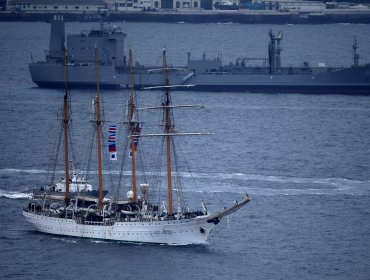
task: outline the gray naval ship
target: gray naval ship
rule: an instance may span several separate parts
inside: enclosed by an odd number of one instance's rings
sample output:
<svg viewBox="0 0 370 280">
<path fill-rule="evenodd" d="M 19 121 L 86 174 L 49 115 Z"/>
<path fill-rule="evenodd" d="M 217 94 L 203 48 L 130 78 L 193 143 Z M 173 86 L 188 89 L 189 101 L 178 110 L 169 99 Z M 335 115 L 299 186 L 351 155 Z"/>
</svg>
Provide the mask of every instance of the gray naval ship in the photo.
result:
<svg viewBox="0 0 370 280">
<path fill-rule="evenodd" d="M 355 39 L 353 45 L 353 65 L 349 67 L 328 67 L 324 65 L 313 67 L 306 61 L 301 67 L 283 67 L 281 61 L 281 49 L 282 32 L 276 35 L 270 30 L 270 41 L 268 45 L 268 56 L 259 68 L 247 66 L 250 59 L 246 58 L 237 59 L 235 63 L 223 64 L 220 58 L 212 59 L 206 59 L 205 53 L 200 60 L 193 60 L 189 52 L 186 66 L 169 68 L 169 79 L 174 87 L 181 86 L 181 90 L 206 91 L 274 92 L 331 93 L 370 94 L 370 64 L 360 65 L 357 50 L 358 46 Z M 95 51 L 96 46 L 100 51 L 100 73 L 101 87 L 108 88 L 125 88 L 130 86 L 130 70 L 124 54 L 124 41 L 126 34 L 117 27 L 105 28 L 102 20 L 99 29 L 93 29 L 86 33 L 68 35 L 65 43 L 65 28 L 62 16 L 55 16 L 51 23 L 50 44 L 45 61 L 29 63 L 29 68 L 33 82 L 41 87 L 58 88 L 64 88 L 64 56 L 63 51 L 66 42 L 68 50 L 68 62 L 69 84 L 70 88 L 92 88 L 96 86 Z M 133 71 L 135 85 L 138 89 L 148 87 L 154 88 L 163 85 L 163 76 L 160 69 L 154 69 L 157 67 L 145 67 L 136 62 Z"/>
</svg>

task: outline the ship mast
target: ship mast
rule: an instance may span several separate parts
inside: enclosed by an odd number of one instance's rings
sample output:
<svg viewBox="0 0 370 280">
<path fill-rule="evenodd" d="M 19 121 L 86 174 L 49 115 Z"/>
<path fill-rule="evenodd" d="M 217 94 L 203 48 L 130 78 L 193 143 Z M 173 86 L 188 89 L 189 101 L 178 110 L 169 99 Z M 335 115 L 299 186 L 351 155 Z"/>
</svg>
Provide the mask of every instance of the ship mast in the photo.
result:
<svg viewBox="0 0 370 280">
<path fill-rule="evenodd" d="M 164 110 L 165 116 L 165 129 L 164 133 L 166 134 L 167 154 L 167 170 L 168 204 L 168 215 L 173 215 L 172 196 L 172 188 L 171 165 L 171 135 L 172 131 L 171 116 L 171 108 L 170 106 L 171 104 L 169 87 L 168 70 L 166 58 L 166 51 L 164 48 L 163 53 L 163 66 L 165 75 L 164 76 L 165 82 L 164 80 L 165 90 L 165 106 Z"/>
<path fill-rule="evenodd" d="M 130 76 L 130 91 L 129 112 L 129 122 L 130 126 L 131 142 L 131 151 L 132 173 L 132 186 L 133 198 L 134 202 L 137 202 L 137 192 L 136 173 L 136 169 L 135 148 L 135 139 L 134 139 L 136 124 L 137 126 L 137 122 L 135 119 L 135 102 L 134 93 L 135 95 L 134 87 L 133 68 L 132 55 L 132 51 L 130 48 L 129 52 L 129 56 Z"/>
<path fill-rule="evenodd" d="M 163 73 L 164 79 L 163 86 L 157 87 L 148 87 L 144 89 L 155 89 L 164 88 L 164 99 L 160 107 L 152 107 L 140 108 L 143 109 L 163 109 L 164 125 L 164 133 L 160 134 L 148 134 L 136 135 L 142 137 L 147 137 L 158 136 L 165 137 L 166 150 L 167 172 L 167 194 L 168 200 L 167 204 L 168 206 L 167 213 L 169 216 L 173 215 L 173 194 L 172 177 L 172 173 L 171 152 L 172 136 L 177 136 L 204 135 L 208 135 L 211 133 L 181 133 L 175 132 L 175 127 L 172 112 L 172 108 L 183 108 L 196 107 L 191 105 L 180 105 L 172 106 L 170 90 L 173 87 L 180 87 L 181 85 L 170 86 L 169 79 L 168 75 L 170 70 L 183 70 L 179 68 L 169 68 L 167 64 L 166 55 L 166 51 L 164 48 L 163 53 L 163 60 L 161 69 L 154 69 L 151 71 L 159 71 L 159 70 Z"/>
<path fill-rule="evenodd" d="M 65 188 L 66 186 L 65 195 L 65 200 L 66 206 L 68 206 L 70 201 L 69 182 L 69 161 L 68 140 L 68 129 L 70 121 L 69 104 L 69 100 L 68 79 L 67 54 L 67 51 L 64 47 L 64 72 L 65 90 L 64 94 L 63 111 L 63 118 L 64 142 L 64 149 L 65 171 Z"/>
<path fill-rule="evenodd" d="M 95 121 L 97 129 L 97 142 L 98 164 L 98 168 L 99 190 L 99 204 L 100 208 L 102 208 L 103 202 L 103 189 L 102 184 L 103 186 L 102 177 L 102 165 L 101 144 L 101 123 L 100 100 L 100 66 L 98 50 L 99 49 L 95 48 L 96 68 L 96 87 L 97 85 L 96 92 L 95 107 L 96 117 Z"/>
</svg>

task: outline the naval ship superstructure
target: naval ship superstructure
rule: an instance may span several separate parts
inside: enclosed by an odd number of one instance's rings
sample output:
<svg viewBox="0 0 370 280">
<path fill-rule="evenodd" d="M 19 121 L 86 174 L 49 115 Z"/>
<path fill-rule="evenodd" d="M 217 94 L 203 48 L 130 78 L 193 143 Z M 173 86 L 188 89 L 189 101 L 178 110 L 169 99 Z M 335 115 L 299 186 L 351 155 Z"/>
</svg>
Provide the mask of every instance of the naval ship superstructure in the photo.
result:
<svg viewBox="0 0 370 280">
<path fill-rule="evenodd" d="M 87 32 L 82 32 L 79 34 L 71 34 L 67 36 L 67 42 L 65 42 L 65 24 L 62 16 L 55 16 L 51 23 L 50 42 L 49 49 L 46 56 L 45 61 L 37 62 L 30 62 L 29 68 L 33 82 L 41 87 L 54 88 L 64 88 L 64 48 L 67 44 L 68 62 L 68 76 L 70 88 L 96 88 L 96 80 L 95 51 L 96 47 L 100 54 L 100 76 L 102 88 L 117 88 L 128 87 L 130 83 L 130 71 L 124 53 L 124 41 L 126 34 L 117 27 L 105 27 L 102 19 L 99 29 L 93 29 Z M 153 85 L 158 86 L 163 84 L 163 80 L 162 73 L 153 71 L 153 67 L 149 68 L 145 68 L 137 64 L 134 70 L 134 80 L 138 88 L 148 85 Z M 170 73 L 172 80 L 176 82 L 182 82 L 182 79 L 189 73 L 181 72 L 175 73 Z"/>
<path fill-rule="evenodd" d="M 270 41 L 268 47 L 268 58 L 239 58 L 234 62 L 227 65 L 223 65 L 221 59 L 207 60 L 204 53 L 202 60 L 191 60 L 189 53 L 188 56 L 188 62 L 186 68 L 193 71 L 194 75 L 187 81 L 196 85 L 197 90 L 205 91 L 209 90 L 220 91 L 267 92 L 318 93 L 327 93 L 370 94 L 370 64 L 362 65 L 359 64 L 359 58 L 357 40 L 354 40 L 353 49 L 353 65 L 350 67 L 329 67 L 322 63 L 317 66 L 311 66 L 308 62 L 304 62 L 301 66 L 295 67 L 291 66 L 283 67 L 281 61 L 281 41 L 283 37 L 282 33 L 275 35 L 271 30 L 269 33 Z M 248 62 L 257 60 L 262 60 L 261 66 L 248 66 Z"/>
<path fill-rule="evenodd" d="M 331 93 L 370 94 L 370 64 L 360 65 L 359 58 L 357 40 L 353 45 L 353 65 L 349 67 L 329 67 L 325 65 L 311 66 L 307 61 L 296 67 L 283 67 L 281 61 L 281 49 L 282 32 L 276 35 L 270 30 L 270 41 L 268 47 L 268 58 L 263 59 L 261 66 L 248 66 L 249 62 L 255 58 L 239 58 L 233 63 L 223 64 L 221 58 L 207 59 L 205 53 L 201 59 L 192 59 L 189 52 L 186 65 L 172 68 L 177 71 L 169 71 L 169 77 L 174 87 L 182 85 L 181 90 L 204 91 L 274 92 Z M 125 88 L 130 86 L 130 73 L 124 52 L 124 41 L 126 34 L 117 27 L 105 27 L 102 20 L 99 29 L 83 33 L 68 35 L 65 43 L 65 31 L 63 18 L 56 15 L 51 23 L 50 46 L 45 61 L 39 62 L 30 62 L 29 67 L 33 82 L 41 87 L 58 88 L 64 88 L 63 49 L 66 43 L 68 51 L 69 87 L 74 88 L 95 88 L 95 73 L 94 52 L 97 47 L 101 55 L 100 73 L 101 77 L 101 88 Z M 160 71 L 154 71 L 157 66 L 145 67 L 136 62 L 133 70 L 135 87 L 139 88 L 162 86 L 163 78 Z"/>
</svg>

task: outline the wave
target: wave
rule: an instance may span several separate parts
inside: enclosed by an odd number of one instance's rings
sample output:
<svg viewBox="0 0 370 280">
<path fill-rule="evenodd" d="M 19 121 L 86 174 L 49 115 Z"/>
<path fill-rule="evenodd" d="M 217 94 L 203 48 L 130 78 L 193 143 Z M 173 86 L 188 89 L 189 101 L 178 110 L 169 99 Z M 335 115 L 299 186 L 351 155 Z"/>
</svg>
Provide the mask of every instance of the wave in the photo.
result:
<svg viewBox="0 0 370 280">
<path fill-rule="evenodd" d="M 207 174 L 198 174 L 194 174 L 201 181 L 198 185 L 202 193 L 208 192 L 215 193 L 224 193 L 231 192 L 245 194 L 270 196 L 273 195 L 341 195 L 345 194 L 350 195 L 370 195 L 370 180 L 358 180 L 343 178 L 315 178 L 297 177 L 283 176 L 233 173 L 227 174 L 223 173 Z M 201 180 L 202 177 L 206 180 Z"/>
<path fill-rule="evenodd" d="M 20 169 L 10 168 L 6 168 L 4 169 L 0 169 L 0 175 L 14 174 L 19 173 L 36 174 L 44 174 L 49 172 L 47 170 L 35 169 Z"/>
<path fill-rule="evenodd" d="M 276 110 L 297 111 L 333 111 L 337 112 L 346 111 L 353 112 L 351 111 L 358 112 L 369 112 L 370 108 L 363 106 L 341 107 L 337 107 L 315 106 L 288 106 L 280 105 L 282 106 L 264 105 L 248 105 L 243 107 L 243 109 L 247 110 Z M 221 108 L 225 109 L 234 108 L 231 104 L 217 104 L 217 108 Z"/>
<path fill-rule="evenodd" d="M 314 184 L 331 185 L 337 187 L 342 187 L 347 186 L 350 184 L 370 184 L 370 180 L 363 181 L 344 178 L 331 178 L 297 177 L 286 176 L 266 175 L 253 174 L 237 173 L 197 173 L 193 174 L 189 173 L 182 173 L 181 175 L 184 177 L 191 177 L 201 179 L 229 180 L 255 181 L 260 181 L 280 183 L 310 184 Z"/>
<path fill-rule="evenodd" d="M 344 178 L 331 178 L 300 177 L 286 176 L 270 175 L 266 175 L 243 173 L 201 173 L 182 172 L 178 173 L 181 177 L 187 178 L 208 179 L 228 180 L 233 179 L 239 179 L 249 181 L 264 181 L 284 183 L 301 183 L 308 184 L 306 183 L 321 184 L 329 184 L 337 186 L 344 185 L 351 183 L 361 183 L 365 182 L 370 183 L 370 180 L 364 181 L 357 180 Z M 6 168 L 4 169 L 0 169 L 0 175 L 6 175 L 19 173 L 34 174 L 44 174 L 49 172 L 47 170 L 39 169 L 18 169 Z M 103 170 L 103 174 L 112 174 L 117 175 L 121 172 L 117 170 Z M 159 174 L 156 172 L 147 172 L 144 174 L 150 175 Z M 124 171 L 123 174 L 126 175 L 131 175 L 131 171 Z M 61 170 L 54 172 L 60 174 L 64 174 L 64 170 Z M 89 171 L 88 174 L 97 174 L 97 171 Z M 160 176 L 165 176 L 166 172 L 161 172 L 163 173 L 159 173 Z M 82 174 L 87 172 L 77 170 L 77 172 Z M 145 175 L 141 172 L 138 172 L 139 175 Z"/>
<path fill-rule="evenodd" d="M 70 238 L 55 237 L 51 239 L 59 241 L 66 243 L 78 243 L 78 241 L 74 239 Z"/>
<path fill-rule="evenodd" d="M 91 243 L 100 244 L 108 244 L 113 242 L 110 241 L 96 240 L 90 240 Z"/>
<path fill-rule="evenodd" d="M 0 189 L 0 197 L 3 197 L 13 199 L 30 199 L 32 195 L 31 193 L 26 193 L 10 191 L 5 191 Z"/>
<path fill-rule="evenodd" d="M 288 196 L 311 195 L 341 195 L 345 194 L 350 195 L 370 195 L 370 188 L 365 189 L 361 188 L 352 187 L 334 189 L 322 188 L 305 188 L 301 189 L 297 188 L 283 188 L 279 189 L 269 188 L 239 187 L 236 187 L 231 185 L 226 185 L 222 187 L 217 187 L 217 189 L 193 190 L 185 190 L 186 193 L 195 193 L 204 194 L 209 193 L 218 194 L 233 193 L 243 195 L 246 193 L 253 196 L 272 196 L 281 195 Z M 10 199 L 29 199 L 33 196 L 31 193 L 13 192 L 0 190 L 0 198 L 2 197 Z"/>
<path fill-rule="evenodd" d="M 301 177 L 239 173 L 198 173 L 182 172 L 178 174 L 186 181 L 191 179 L 195 179 L 198 191 L 207 193 L 228 192 L 233 191 L 239 193 L 244 193 L 246 192 L 257 195 L 286 195 L 315 194 L 370 194 L 370 180 L 359 180 L 344 178 L 327 178 Z M 43 174 L 48 172 L 46 170 L 38 169 L 9 169 L 0 169 L 0 175 L 9 175 L 18 173 L 35 174 Z M 30 197 L 31 193 L 16 192 L 0 190 L 0 197 L 19 199 L 25 199 Z M 121 172 L 117 170 L 110 171 L 106 170 L 103 173 L 117 175 Z M 193 183 L 191 187 L 185 187 L 185 191 L 192 192 Z M 131 176 L 131 171 L 125 171 L 124 175 Z M 153 175 L 159 173 L 151 172 L 147 172 L 146 175 Z M 165 173 L 160 173 L 159 176 L 165 177 Z M 65 171 L 57 171 L 57 173 L 63 174 Z M 138 172 L 138 177 L 145 174 Z M 97 174 L 93 171 L 88 174 Z M 265 181 L 266 186 L 262 185 Z"/>
<path fill-rule="evenodd" d="M 22 169 L 10 168 L 6 168 L 4 169 L 0 169 L 0 175 L 4 175 L 19 174 L 19 173 L 26 174 L 45 174 L 50 173 L 50 171 L 42 169 Z M 116 170 L 103 170 L 103 174 L 112 174 L 116 175 L 120 174 L 120 171 Z M 97 174 L 97 171 L 90 171 L 88 172 L 80 170 L 76 169 L 78 170 L 76 170 L 78 174 L 87 174 L 85 173 L 92 174 Z M 58 170 L 53 173 L 57 174 L 64 174 L 65 170 Z M 125 175 L 129 175 L 132 173 L 129 171 L 124 171 L 123 174 Z"/>
</svg>

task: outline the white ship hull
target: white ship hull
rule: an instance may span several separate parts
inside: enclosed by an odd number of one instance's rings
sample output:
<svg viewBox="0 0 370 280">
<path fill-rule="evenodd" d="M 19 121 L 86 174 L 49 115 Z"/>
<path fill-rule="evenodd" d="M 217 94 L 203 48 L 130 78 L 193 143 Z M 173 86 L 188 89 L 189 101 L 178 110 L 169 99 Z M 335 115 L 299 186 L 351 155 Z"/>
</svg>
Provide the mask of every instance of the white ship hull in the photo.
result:
<svg viewBox="0 0 370 280">
<path fill-rule="evenodd" d="M 202 216 L 190 219 L 157 221 L 131 222 L 116 222 L 111 225 L 106 225 L 96 222 L 85 222 L 85 224 L 80 224 L 72 219 L 57 218 L 38 214 L 30 212 L 23 211 L 23 215 L 38 231 L 51 234 L 88 238 L 123 241 L 128 242 L 171 244 L 181 245 L 196 244 L 205 244 L 210 233 L 215 225 L 213 222 L 206 222 L 210 219 L 211 215 Z"/>
</svg>

